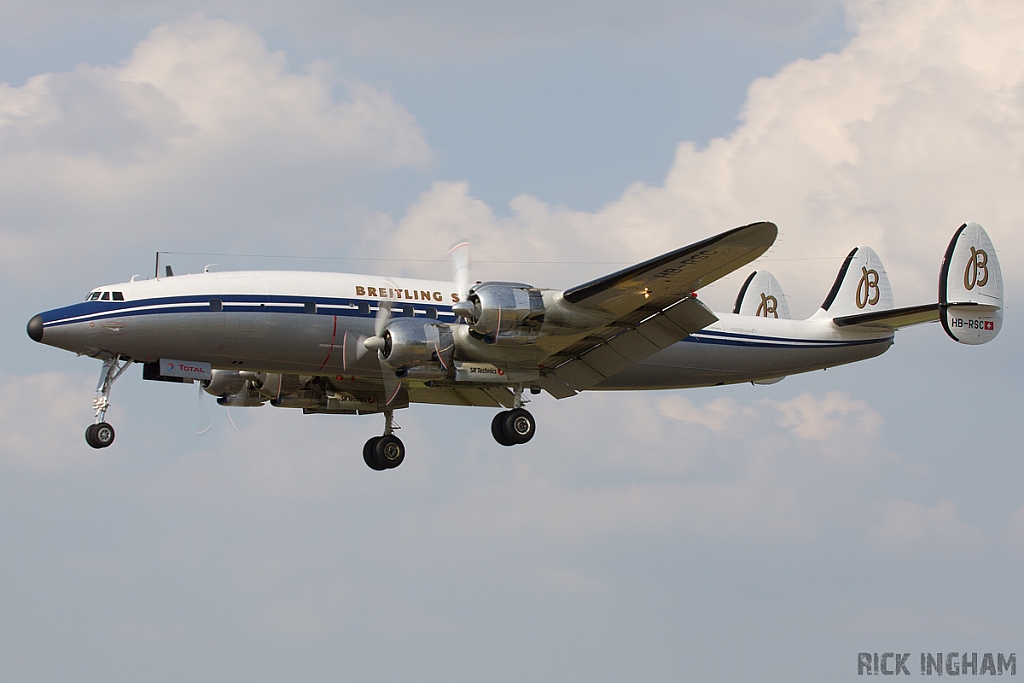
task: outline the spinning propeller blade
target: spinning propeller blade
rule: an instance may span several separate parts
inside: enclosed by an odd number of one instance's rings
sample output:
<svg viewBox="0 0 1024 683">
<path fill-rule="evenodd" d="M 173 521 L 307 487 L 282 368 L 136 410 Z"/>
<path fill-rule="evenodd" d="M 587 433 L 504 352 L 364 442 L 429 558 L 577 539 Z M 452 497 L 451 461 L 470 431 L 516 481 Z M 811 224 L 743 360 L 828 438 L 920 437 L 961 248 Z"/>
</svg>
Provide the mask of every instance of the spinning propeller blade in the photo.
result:
<svg viewBox="0 0 1024 683">
<path fill-rule="evenodd" d="M 468 296 L 468 292 L 470 284 L 470 242 L 463 240 L 453 246 L 448 253 L 452 258 L 453 271 L 454 279 L 460 301 L 465 301 Z"/>
<path fill-rule="evenodd" d="M 198 391 L 197 400 L 197 429 L 196 434 L 197 436 L 205 434 L 211 427 L 207 406 L 204 396 L 206 393 L 201 382 L 197 382 Z"/>
</svg>

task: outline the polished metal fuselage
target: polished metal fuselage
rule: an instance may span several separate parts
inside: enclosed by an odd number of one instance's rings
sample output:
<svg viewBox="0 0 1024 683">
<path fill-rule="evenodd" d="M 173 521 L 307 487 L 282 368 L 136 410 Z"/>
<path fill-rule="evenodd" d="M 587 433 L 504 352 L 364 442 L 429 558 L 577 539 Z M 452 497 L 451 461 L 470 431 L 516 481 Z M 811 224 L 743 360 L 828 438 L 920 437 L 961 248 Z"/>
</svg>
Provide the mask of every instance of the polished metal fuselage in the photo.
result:
<svg viewBox="0 0 1024 683">
<path fill-rule="evenodd" d="M 392 315 L 456 324 L 451 305 L 459 301 L 454 284 L 446 282 L 331 273 L 251 272 L 189 275 L 104 286 L 95 291 L 120 292 L 125 301 L 88 301 L 44 312 L 42 343 L 93 357 L 123 356 L 143 363 L 170 357 L 210 363 L 213 368 L 311 376 L 347 376 L 379 381 L 381 371 L 376 354 L 353 352 L 362 339 L 373 335 L 378 303 L 383 297 L 391 301 Z M 719 321 L 593 387 L 597 390 L 670 389 L 762 380 L 849 363 L 880 355 L 893 343 L 891 330 L 861 331 L 837 328 L 827 317 L 796 321 L 717 313 Z M 492 362 L 501 362 L 506 351 L 498 345 L 491 349 Z M 508 354 L 523 353 L 509 346 Z"/>
</svg>

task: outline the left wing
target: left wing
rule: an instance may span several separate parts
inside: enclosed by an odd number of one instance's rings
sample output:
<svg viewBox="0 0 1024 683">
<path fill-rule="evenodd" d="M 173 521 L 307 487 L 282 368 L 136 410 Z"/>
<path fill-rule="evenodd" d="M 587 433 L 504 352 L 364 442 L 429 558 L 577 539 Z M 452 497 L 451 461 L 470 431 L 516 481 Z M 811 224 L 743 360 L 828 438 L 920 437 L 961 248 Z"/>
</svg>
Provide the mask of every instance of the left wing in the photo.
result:
<svg viewBox="0 0 1024 683">
<path fill-rule="evenodd" d="M 760 222 L 735 229 L 568 290 L 561 297 L 570 304 L 612 314 L 616 317 L 543 360 L 540 386 L 558 398 L 567 397 L 594 385 L 718 320 L 710 310 L 695 298 L 693 292 L 760 257 L 774 243 L 778 228 L 771 222 Z"/>
</svg>

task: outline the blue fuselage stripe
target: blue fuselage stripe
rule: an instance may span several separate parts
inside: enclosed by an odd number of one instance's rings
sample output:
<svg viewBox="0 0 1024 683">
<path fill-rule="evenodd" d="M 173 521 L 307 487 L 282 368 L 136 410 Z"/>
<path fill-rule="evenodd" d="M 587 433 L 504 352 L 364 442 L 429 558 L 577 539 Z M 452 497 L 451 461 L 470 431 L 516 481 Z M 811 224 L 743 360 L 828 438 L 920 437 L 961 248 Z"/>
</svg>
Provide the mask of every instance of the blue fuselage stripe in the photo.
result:
<svg viewBox="0 0 1024 683">
<path fill-rule="evenodd" d="M 303 297 L 274 295 L 216 294 L 157 298 L 120 302 L 88 301 L 42 313 L 45 328 L 129 316 L 134 317 L 178 313 L 211 313 L 210 300 L 221 301 L 223 312 L 312 314 L 305 312 L 305 305 L 310 302 L 316 303 L 316 315 L 338 315 L 371 319 L 376 316 L 377 302 L 343 298 Z M 435 309 L 438 315 L 454 317 L 450 306 L 439 305 L 433 301 L 400 300 L 391 302 L 393 315 L 401 316 L 405 306 L 411 306 L 418 315 L 426 316 L 427 309 Z M 360 304 L 369 305 L 368 310 L 360 311 Z"/>
</svg>

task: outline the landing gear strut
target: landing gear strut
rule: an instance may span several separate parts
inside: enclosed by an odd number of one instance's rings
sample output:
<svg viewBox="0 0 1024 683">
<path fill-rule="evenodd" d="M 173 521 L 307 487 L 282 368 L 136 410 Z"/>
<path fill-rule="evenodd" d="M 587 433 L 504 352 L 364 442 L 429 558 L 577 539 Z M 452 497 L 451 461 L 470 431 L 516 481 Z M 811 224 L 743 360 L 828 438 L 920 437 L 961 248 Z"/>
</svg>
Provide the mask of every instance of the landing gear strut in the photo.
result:
<svg viewBox="0 0 1024 683">
<path fill-rule="evenodd" d="M 379 471 L 396 468 L 404 461 L 405 449 L 403 442 L 392 432 L 401 428 L 393 421 L 393 410 L 385 410 L 385 428 L 383 436 L 370 438 L 365 444 L 363 450 L 364 462 L 372 469 Z"/>
<path fill-rule="evenodd" d="M 93 406 L 95 415 L 93 424 L 88 427 L 85 433 L 85 439 L 89 446 L 96 449 L 108 447 L 114 442 L 115 432 L 112 426 L 105 422 L 105 415 L 109 405 L 109 396 L 112 385 L 132 363 L 131 358 L 125 358 L 122 365 L 119 357 L 115 356 L 104 361 L 96 391 L 97 395 L 93 401 Z"/>
<path fill-rule="evenodd" d="M 531 413 L 522 407 L 528 401 L 523 396 L 523 386 L 517 386 L 515 390 L 514 406 L 512 410 L 499 412 L 492 420 L 491 427 L 492 435 L 497 442 L 504 446 L 510 446 L 526 443 L 532 439 L 536 432 L 536 423 Z"/>
</svg>

